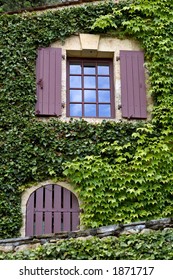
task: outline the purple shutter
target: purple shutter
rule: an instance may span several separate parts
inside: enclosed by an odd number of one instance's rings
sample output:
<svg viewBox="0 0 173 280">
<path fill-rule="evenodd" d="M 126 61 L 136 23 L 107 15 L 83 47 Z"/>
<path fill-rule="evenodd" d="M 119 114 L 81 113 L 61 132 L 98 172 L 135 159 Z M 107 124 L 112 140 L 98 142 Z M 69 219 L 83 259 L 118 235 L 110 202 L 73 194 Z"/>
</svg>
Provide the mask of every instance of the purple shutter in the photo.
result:
<svg viewBox="0 0 173 280">
<path fill-rule="evenodd" d="M 57 48 L 42 48 L 38 50 L 38 54 L 36 64 L 36 74 L 37 92 L 36 115 L 55 116 L 61 116 L 61 62 L 62 58 L 61 49 Z"/>
<path fill-rule="evenodd" d="M 142 51 L 120 51 L 120 64 L 121 86 L 121 97 L 122 113 L 122 117 L 127 118 L 138 118 L 143 119 L 147 118 L 146 103 L 146 92 L 145 83 L 144 60 L 144 55 Z"/>
</svg>

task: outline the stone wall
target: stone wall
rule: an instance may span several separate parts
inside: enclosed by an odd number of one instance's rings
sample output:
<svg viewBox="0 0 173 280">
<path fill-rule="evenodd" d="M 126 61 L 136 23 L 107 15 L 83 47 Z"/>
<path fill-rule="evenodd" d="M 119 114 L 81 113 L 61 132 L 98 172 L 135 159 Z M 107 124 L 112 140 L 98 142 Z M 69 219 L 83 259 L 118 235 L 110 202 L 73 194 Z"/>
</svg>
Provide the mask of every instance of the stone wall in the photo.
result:
<svg viewBox="0 0 173 280">
<path fill-rule="evenodd" d="M 173 228 L 173 218 L 162 218 L 164 219 L 146 221 L 130 223 L 131 224 L 124 224 L 105 226 L 94 229 L 81 230 L 77 231 L 69 232 L 62 232 L 53 234 L 30 237 L 21 237 L 17 238 L 0 240 L 0 252 L 15 252 L 28 249 L 33 249 L 37 247 L 46 243 L 57 243 L 57 241 L 62 240 L 73 238 L 80 239 L 87 239 L 96 236 L 100 238 L 111 236 L 115 236 L 118 237 L 123 234 L 129 235 L 130 234 L 144 234 L 152 232 L 158 230 L 165 230 L 169 228 Z"/>
</svg>

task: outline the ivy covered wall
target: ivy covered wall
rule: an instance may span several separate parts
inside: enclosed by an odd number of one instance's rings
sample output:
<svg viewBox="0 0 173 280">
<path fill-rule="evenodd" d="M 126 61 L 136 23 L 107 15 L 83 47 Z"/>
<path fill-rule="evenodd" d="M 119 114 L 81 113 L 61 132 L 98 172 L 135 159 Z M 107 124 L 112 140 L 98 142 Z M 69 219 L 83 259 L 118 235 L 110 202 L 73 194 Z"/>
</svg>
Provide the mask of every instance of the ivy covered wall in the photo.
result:
<svg viewBox="0 0 173 280">
<path fill-rule="evenodd" d="M 60 178 L 69 181 L 74 185 L 83 204 L 82 224 L 86 227 L 95 227 L 107 224 L 170 216 L 173 214 L 173 153 L 172 137 L 173 127 L 173 97 L 172 93 L 173 83 L 172 71 L 173 61 L 173 7 L 172 0 L 137 0 L 132 1 L 122 1 L 118 4 L 108 1 L 95 5 L 90 4 L 41 13 L 25 13 L 18 15 L 0 15 L 0 33 L 1 43 L 0 58 L 1 62 L 0 79 L 0 153 L 1 157 L 0 172 L 0 238 L 14 237 L 18 236 L 22 221 L 21 216 L 20 201 L 22 191 L 31 185 L 51 178 L 55 180 Z M 36 52 L 39 47 L 46 47 L 57 40 L 64 40 L 71 35 L 79 32 L 92 33 L 101 33 L 122 38 L 134 38 L 138 40 L 145 51 L 146 66 L 149 72 L 150 86 L 150 92 L 154 98 L 154 107 L 152 121 L 147 123 L 134 123 L 126 122 L 122 123 L 106 122 L 96 125 L 88 123 L 82 120 L 63 123 L 56 119 L 52 119 L 48 122 L 42 122 L 35 118 L 34 112 L 36 97 L 35 70 Z"/>
</svg>

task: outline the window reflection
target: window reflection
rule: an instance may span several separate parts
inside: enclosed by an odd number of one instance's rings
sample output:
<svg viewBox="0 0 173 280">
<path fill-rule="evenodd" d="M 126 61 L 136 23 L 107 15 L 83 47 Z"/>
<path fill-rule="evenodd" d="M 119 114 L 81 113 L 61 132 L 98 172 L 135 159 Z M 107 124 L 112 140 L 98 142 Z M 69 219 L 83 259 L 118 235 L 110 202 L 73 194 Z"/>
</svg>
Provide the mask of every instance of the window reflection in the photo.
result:
<svg viewBox="0 0 173 280">
<path fill-rule="evenodd" d="M 96 88 L 96 77 L 84 76 L 84 88 Z"/>
<path fill-rule="evenodd" d="M 81 81 L 81 77 L 79 76 L 70 76 L 70 88 L 81 88 L 82 84 Z"/>
<path fill-rule="evenodd" d="M 80 90 L 70 90 L 70 102 L 82 102 L 82 91 Z"/>
<path fill-rule="evenodd" d="M 73 117 L 82 117 L 82 104 L 70 104 L 70 116 Z"/>
<path fill-rule="evenodd" d="M 90 75 L 94 74 L 95 76 L 96 72 L 96 68 L 95 65 L 88 63 L 86 64 L 84 64 L 84 74 L 90 74 Z"/>
<path fill-rule="evenodd" d="M 110 88 L 110 78 L 108 77 L 98 77 L 98 88 L 100 89 L 104 88 L 102 89 Z"/>
<path fill-rule="evenodd" d="M 96 91 L 94 90 L 84 90 L 84 102 L 96 102 Z"/>
<path fill-rule="evenodd" d="M 84 115 L 87 117 L 96 117 L 96 105 L 94 104 L 85 104 L 84 107 Z"/>
<path fill-rule="evenodd" d="M 110 117 L 111 115 L 110 105 L 104 105 L 106 104 L 102 105 L 99 105 L 99 117 Z"/>
<path fill-rule="evenodd" d="M 110 102 L 110 91 L 101 90 L 99 91 L 98 92 L 98 102 Z"/>
<path fill-rule="evenodd" d="M 70 67 L 70 74 L 81 74 L 81 69 L 82 69 L 80 64 L 76 65 L 78 64 L 73 64 L 75 65 L 71 64 Z"/>
<path fill-rule="evenodd" d="M 98 68 L 98 75 L 109 75 L 109 66 L 107 65 L 99 65 Z"/>
</svg>

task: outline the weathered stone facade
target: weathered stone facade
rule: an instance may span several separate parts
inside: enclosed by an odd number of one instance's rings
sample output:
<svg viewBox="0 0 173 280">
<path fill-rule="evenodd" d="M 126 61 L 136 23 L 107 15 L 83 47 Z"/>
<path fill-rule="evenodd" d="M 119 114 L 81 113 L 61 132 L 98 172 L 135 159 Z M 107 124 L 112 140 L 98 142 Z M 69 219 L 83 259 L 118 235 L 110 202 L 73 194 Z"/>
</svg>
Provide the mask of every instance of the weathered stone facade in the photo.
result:
<svg viewBox="0 0 173 280">
<path fill-rule="evenodd" d="M 137 222 L 132 223 L 128 224 L 113 225 L 105 226 L 94 229 L 81 230 L 77 231 L 69 232 L 62 232 L 53 234 L 45 235 L 30 237 L 21 237 L 17 238 L 0 240 L 0 252 L 16 252 L 21 250 L 32 249 L 36 248 L 40 245 L 47 243 L 56 243 L 60 240 L 66 240 L 72 238 L 81 239 L 85 240 L 91 238 L 95 236 L 102 238 L 110 236 L 118 237 L 123 234 L 127 235 L 134 234 L 147 234 L 157 230 L 166 230 L 169 228 L 173 228 L 173 218 L 163 218 L 163 219 L 147 221 Z"/>
</svg>

